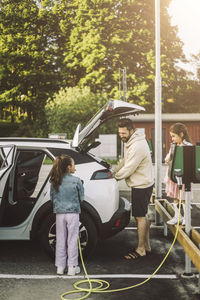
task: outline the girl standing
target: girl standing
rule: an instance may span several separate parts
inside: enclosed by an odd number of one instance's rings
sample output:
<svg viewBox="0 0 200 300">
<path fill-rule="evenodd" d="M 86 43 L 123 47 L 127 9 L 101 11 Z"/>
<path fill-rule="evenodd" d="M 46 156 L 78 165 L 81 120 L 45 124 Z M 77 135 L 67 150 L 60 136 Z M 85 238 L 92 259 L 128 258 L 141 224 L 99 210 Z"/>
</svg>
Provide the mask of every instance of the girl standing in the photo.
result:
<svg viewBox="0 0 200 300">
<path fill-rule="evenodd" d="M 68 275 L 74 275 L 80 273 L 80 268 L 78 265 L 78 245 L 79 225 L 80 203 L 83 199 L 84 195 L 84 190 L 83 185 L 80 178 L 76 177 L 72 175 L 75 171 L 74 160 L 69 156 L 65 155 L 61 155 L 55 159 L 54 163 L 50 173 L 50 180 L 51 184 L 50 191 L 51 200 L 53 201 L 53 211 L 56 215 L 56 253 L 55 264 L 57 267 L 57 274 L 64 274 L 65 267 L 68 266 Z"/>
<path fill-rule="evenodd" d="M 181 123 L 176 123 L 170 127 L 170 135 L 173 143 L 175 143 L 179 146 L 192 145 L 191 142 L 187 129 L 185 125 Z M 173 204 L 174 209 L 175 213 L 174 217 L 166 223 L 173 225 L 178 223 L 178 216 L 179 212 L 178 208 L 179 196 L 179 191 L 178 184 L 173 182 L 167 175 L 166 182 L 166 190 L 167 196 L 174 199 Z M 183 218 L 181 217 L 179 222 L 183 224 L 181 225 L 185 225 L 185 191 L 184 186 L 183 184 L 182 191 L 182 200 L 183 214 Z M 165 163 L 169 164 L 170 156 L 170 150 L 165 159 Z"/>
</svg>

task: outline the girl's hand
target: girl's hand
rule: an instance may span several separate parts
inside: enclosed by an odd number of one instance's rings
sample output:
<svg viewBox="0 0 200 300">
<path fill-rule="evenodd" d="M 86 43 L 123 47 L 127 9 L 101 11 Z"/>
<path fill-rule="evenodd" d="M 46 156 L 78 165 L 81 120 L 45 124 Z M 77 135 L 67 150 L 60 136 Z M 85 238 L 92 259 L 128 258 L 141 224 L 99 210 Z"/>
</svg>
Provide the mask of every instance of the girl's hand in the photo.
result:
<svg viewBox="0 0 200 300">
<path fill-rule="evenodd" d="M 165 161 L 166 164 L 169 164 L 170 159 L 168 158 L 166 158 Z"/>
<path fill-rule="evenodd" d="M 165 159 L 165 163 L 168 164 L 169 164 L 170 158 L 170 152 L 166 155 Z"/>
</svg>

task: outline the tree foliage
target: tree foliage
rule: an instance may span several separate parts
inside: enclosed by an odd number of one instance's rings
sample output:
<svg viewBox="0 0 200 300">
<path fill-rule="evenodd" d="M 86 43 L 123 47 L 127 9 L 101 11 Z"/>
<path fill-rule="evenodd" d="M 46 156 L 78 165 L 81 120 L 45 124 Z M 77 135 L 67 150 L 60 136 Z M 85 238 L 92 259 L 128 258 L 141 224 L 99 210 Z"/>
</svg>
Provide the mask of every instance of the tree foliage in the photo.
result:
<svg viewBox="0 0 200 300">
<path fill-rule="evenodd" d="M 13 122 L 24 120 L 26 127 L 29 123 L 29 129 L 42 136 L 47 129 L 43 111 L 48 98 L 55 99 L 54 93 L 61 89 L 61 93 L 66 89 L 77 87 L 82 88 L 84 93 L 84 87 L 90 87 L 90 93 L 97 94 L 96 100 L 99 94 L 106 93 L 108 97 L 119 98 L 119 70 L 126 67 L 127 73 L 127 100 L 146 107 L 147 112 L 154 112 L 155 51 L 155 15 L 154 0 L 35 0 L 0 0 L 0 59 L 1 63 L 0 70 L 0 98 L 1 118 Z M 181 112 L 187 111 L 188 100 L 198 99 L 199 82 L 190 80 L 185 71 L 177 68 L 176 63 L 185 59 L 182 49 L 182 43 L 177 35 L 177 28 L 170 25 L 170 20 L 167 10 L 170 0 L 161 0 L 161 62 L 162 84 L 163 112 L 170 112 L 174 110 Z M 87 101 L 83 100 L 81 105 L 85 104 L 85 109 L 88 110 Z M 199 107 L 195 105 L 190 106 L 191 110 Z"/>
<path fill-rule="evenodd" d="M 58 47 L 57 29 L 59 29 L 57 17 L 53 13 L 53 12 L 42 6 L 43 0 L 39 6 L 39 1 L 29 0 L 0 0 L 1 7 L 0 14 L 0 53 L 1 67 L 0 71 L 1 89 L 0 94 L 1 116 L 14 121 L 27 118 L 31 121 L 36 121 L 43 112 L 47 98 L 59 88 L 60 74 L 58 71 L 61 59 Z"/>
<path fill-rule="evenodd" d="M 67 138 L 72 138 L 74 134 L 76 127 L 79 123 L 84 126 L 93 116 L 97 111 L 98 107 L 100 107 L 107 102 L 107 98 L 105 94 L 101 93 L 95 94 L 91 91 L 89 87 L 80 88 L 78 87 L 70 87 L 68 88 L 62 89 L 57 93 L 55 93 L 53 98 L 48 100 L 46 107 L 46 116 L 50 131 L 54 133 L 57 132 L 63 132 L 63 131 L 67 133 Z"/>
<path fill-rule="evenodd" d="M 82 86 L 87 85 L 91 87 L 92 91 L 104 90 L 113 97 L 119 98 L 118 84 L 119 80 L 119 69 L 126 67 L 127 71 L 128 92 L 127 95 L 129 101 L 145 106 L 149 112 L 154 112 L 155 49 L 155 21 L 154 0 L 142 1 L 144 0 L 126 0 L 122 1 L 114 0 L 106 0 L 108 1 L 97 0 L 93 1 L 83 0 L 68 1 L 69 18 L 70 22 L 65 22 L 62 27 L 63 33 L 67 32 L 68 39 L 66 44 L 68 50 L 65 54 L 65 61 L 68 67 L 68 84 L 71 86 L 80 84 Z M 171 26 L 167 10 L 170 0 L 162 0 L 161 5 L 161 54 L 162 52 L 161 64 L 163 84 L 163 98 L 166 99 L 178 88 L 178 83 L 184 72 L 179 72 L 175 67 L 175 63 L 179 59 L 184 59 L 181 42 L 177 36 L 177 28 Z"/>
</svg>

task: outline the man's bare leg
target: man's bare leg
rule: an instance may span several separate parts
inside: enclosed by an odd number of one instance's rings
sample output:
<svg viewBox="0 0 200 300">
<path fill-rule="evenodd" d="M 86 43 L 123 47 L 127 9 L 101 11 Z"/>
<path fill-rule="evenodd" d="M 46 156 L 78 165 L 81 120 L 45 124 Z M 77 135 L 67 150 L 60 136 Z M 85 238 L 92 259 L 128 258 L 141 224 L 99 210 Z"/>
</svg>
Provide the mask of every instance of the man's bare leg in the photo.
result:
<svg viewBox="0 0 200 300">
<path fill-rule="evenodd" d="M 145 217 L 136 217 L 138 230 L 138 245 L 136 249 L 137 253 L 138 253 L 142 256 L 145 256 L 146 254 L 146 250 L 149 251 L 151 251 L 150 240 L 149 236 L 150 234 L 150 225 L 149 220 Z"/>
<path fill-rule="evenodd" d="M 126 255 L 125 256 L 126 259 L 134 259 L 138 257 L 138 253 L 140 257 L 141 256 L 146 256 L 146 252 L 148 251 L 149 252 L 151 251 L 150 240 L 150 223 L 147 217 L 136 217 L 137 222 L 138 234 L 138 245 L 136 249 L 132 252 L 132 251 Z"/>
<path fill-rule="evenodd" d="M 150 236 L 150 222 L 146 216 L 147 227 L 146 230 L 145 243 L 145 247 L 146 251 L 151 252 Z"/>
</svg>

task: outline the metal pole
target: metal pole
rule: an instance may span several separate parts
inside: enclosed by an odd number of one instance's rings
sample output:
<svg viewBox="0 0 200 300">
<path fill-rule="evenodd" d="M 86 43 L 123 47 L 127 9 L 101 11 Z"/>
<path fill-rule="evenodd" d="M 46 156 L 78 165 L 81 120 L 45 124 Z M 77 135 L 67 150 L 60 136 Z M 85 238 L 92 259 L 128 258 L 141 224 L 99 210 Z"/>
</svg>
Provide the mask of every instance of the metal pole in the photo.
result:
<svg viewBox="0 0 200 300">
<path fill-rule="evenodd" d="M 121 99 L 121 70 L 119 67 L 119 99 Z"/>
<path fill-rule="evenodd" d="M 126 101 L 127 100 L 126 97 L 127 86 L 126 79 L 126 66 L 123 70 L 123 100 Z"/>
<path fill-rule="evenodd" d="M 198 282 L 198 290 L 199 292 L 198 293 L 200 294 L 200 273 L 199 271 Z"/>
<path fill-rule="evenodd" d="M 162 112 L 161 99 L 161 85 L 160 64 L 160 0 L 155 0 L 155 27 L 156 47 L 156 51 L 155 55 L 156 61 L 155 87 L 155 198 L 159 200 L 162 196 L 162 125 L 161 116 Z M 158 213 L 155 217 L 156 219 L 156 223 L 159 223 L 158 217 Z"/>
<path fill-rule="evenodd" d="M 189 188 L 189 192 L 186 187 L 185 196 L 185 229 L 186 234 L 190 237 L 191 229 L 191 205 L 190 194 L 191 188 Z M 185 252 L 185 273 L 184 273 L 187 277 L 187 275 L 191 276 L 192 275 L 191 270 L 191 260 L 187 254 Z"/>
<path fill-rule="evenodd" d="M 126 78 L 126 67 L 122 69 L 123 75 L 123 83 L 122 81 L 123 85 L 123 101 L 127 101 L 126 96 L 127 87 Z M 124 144 L 121 140 L 121 156 L 123 159 L 124 155 Z M 120 91 L 120 97 L 121 95 L 121 89 Z"/>
</svg>

